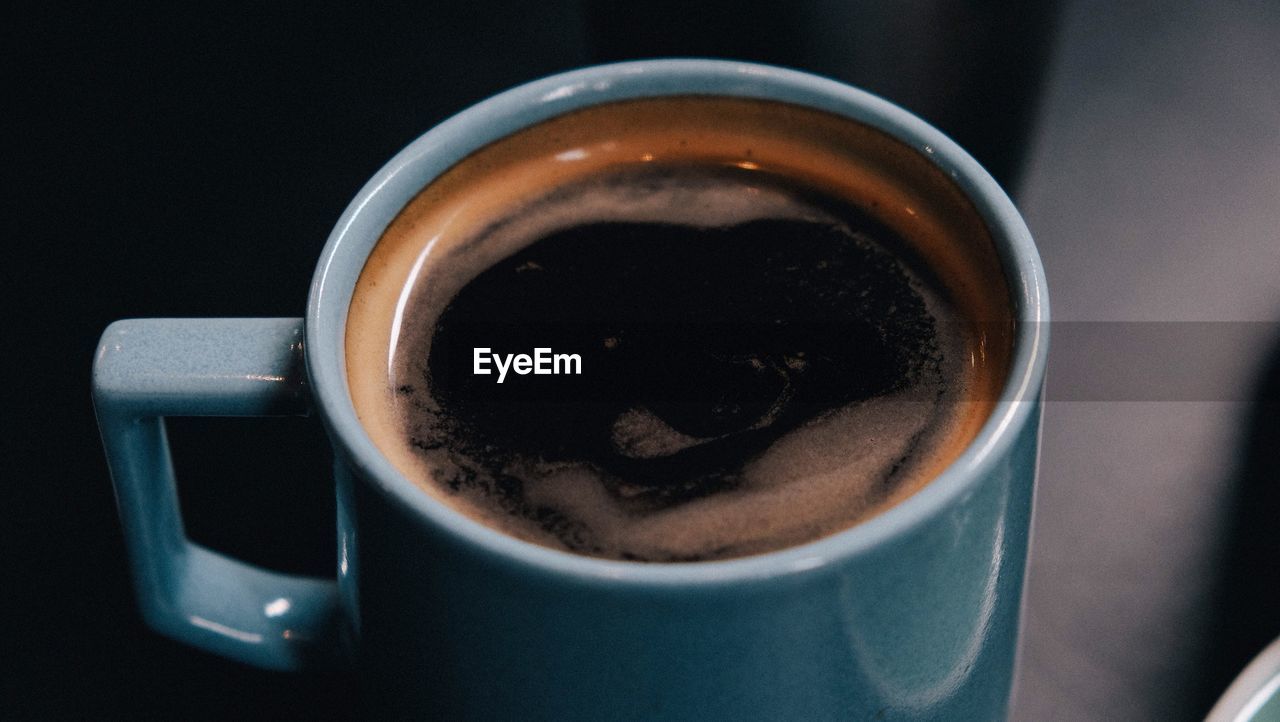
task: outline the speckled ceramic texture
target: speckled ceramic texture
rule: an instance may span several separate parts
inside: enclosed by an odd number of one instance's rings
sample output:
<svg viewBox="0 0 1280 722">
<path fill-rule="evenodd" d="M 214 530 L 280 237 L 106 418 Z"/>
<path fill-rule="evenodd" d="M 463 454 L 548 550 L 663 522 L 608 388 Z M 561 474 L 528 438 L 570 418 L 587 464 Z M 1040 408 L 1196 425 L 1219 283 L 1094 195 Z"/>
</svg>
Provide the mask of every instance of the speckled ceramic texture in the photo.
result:
<svg viewBox="0 0 1280 722">
<path fill-rule="evenodd" d="M 501 94 L 442 123 L 398 154 L 363 188 L 337 223 L 315 273 L 305 320 L 155 320 L 118 322 L 106 331 L 95 367 L 95 397 L 145 618 L 165 634 L 254 664 L 281 669 L 355 661 L 370 712 L 447 719 L 591 720 L 608 719 L 990 719 L 1004 716 L 1011 682 L 1036 463 L 1049 312 L 1043 273 L 1029 233 L 1008 197 L 970 157 L 925 122 L 874 96 L 816 76 L 759 65 L 707 60 L 665 60 L 600 66 L 547 78 Z M 418 489 L 383 458 L 358 423 L 346 387 L 342 340 L 348 303 L 365 258 L 390 220 L 424 185 L 471 151 L 521 128 L 575 109 L 621 99 L 694 93 L 779 100 L 839 113 L 882 129 L 915 147 L 955 179 L 990 225 L 1010 283 L 1018 326 L 1011 372 L 996 410 L 967 451 L 930 485 L 900 505 L 848 531 L 779 552 L 727 561 L 686 564 L 640 564 L 583 557 L 529 544 L 471 521 Z M 293 578 L 258 570 L 191 544 L 183 535 L 160 418 L 166 415 L 303 413 L 308 401 L 327 426 L 335 450 L 339 537 L 336 581 Z M 305 372 L 298 358 L 298 323 L 305 327 Z"/>
</svg>

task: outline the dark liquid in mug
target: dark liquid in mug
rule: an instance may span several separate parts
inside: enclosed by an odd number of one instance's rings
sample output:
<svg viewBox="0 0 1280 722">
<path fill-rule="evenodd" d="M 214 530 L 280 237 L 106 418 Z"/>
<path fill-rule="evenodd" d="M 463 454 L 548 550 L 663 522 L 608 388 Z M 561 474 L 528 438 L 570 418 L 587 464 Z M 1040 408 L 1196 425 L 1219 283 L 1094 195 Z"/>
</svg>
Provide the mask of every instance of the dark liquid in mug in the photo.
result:
<svg viewBox="0 0 1280 722">
<path fill-rule="evenodd" d="M 928 480 L 967 443 L 991 404 L 984 395 L 1004 366 L 975 363 L 981 328 L 916 243 L 875 213 L 879 202 L 862 203 L 781 171 L 680 156 L 616 162 L 526 193 L 428 254 L 405 278 L 380 277 L 397 299 L 393 334 L 386 350 L 382 420 L 397 439 L 406 473 L 466 514 L 525 540 L 582 554 L 636 561 L 696 561 L 748 555 L 802 543 L 843 529 L 896 503 Z M 477 374 L 477 348 L 487 360 Z"/>
</svg>

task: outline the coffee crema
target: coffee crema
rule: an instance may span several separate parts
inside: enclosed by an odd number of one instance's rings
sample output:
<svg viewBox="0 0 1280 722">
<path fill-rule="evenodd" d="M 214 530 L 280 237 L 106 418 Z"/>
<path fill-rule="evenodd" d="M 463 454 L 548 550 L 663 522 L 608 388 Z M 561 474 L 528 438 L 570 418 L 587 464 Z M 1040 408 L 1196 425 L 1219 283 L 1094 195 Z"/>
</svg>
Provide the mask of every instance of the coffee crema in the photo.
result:
<svg viewBox="0 0 1280 722">
<path fill-rule="evenodd" d="M 357 415 L 381 452 L 424 491 L 476 520 L 527 541 L 592 556 L 641 561 L 696 561 L 744 556 L 796 545 L 838 532 L 893 506 L 927 484 L 962 452 L 988 417 L 1006 377 L 1012 332 L 1009 294 L 987 229 L 959 188 L 917 151 L 867 126 L 831 114 L 773 101 L 687 96 L 621 102 L 584 109 L 536 125 L 474 152 L 423 189 L 388 226 L 360 276 L 346 323 L 347 375 Z M 580 357 L 581 374 L 508 373 L 504 379 L 473 373 L 477 347 L 505 356 L 543 349 Z"/>
</svg>

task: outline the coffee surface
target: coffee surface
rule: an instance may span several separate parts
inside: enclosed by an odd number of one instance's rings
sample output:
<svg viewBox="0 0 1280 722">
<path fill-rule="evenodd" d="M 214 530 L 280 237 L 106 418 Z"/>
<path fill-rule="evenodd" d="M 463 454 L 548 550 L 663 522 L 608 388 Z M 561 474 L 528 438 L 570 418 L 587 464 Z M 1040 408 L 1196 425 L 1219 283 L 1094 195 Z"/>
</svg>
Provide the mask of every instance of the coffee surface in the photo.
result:
<svg viewBox="0 0 1280 722">
<path fill-rule="evenodd" d="M 991 406 L 987 392 L 1001 367 L 978 363 L 986 344 L 964 302 L 923 249 L 879 210 L 880 200 L 843 196 L 780 169 L 681 154 L 659 159 L 640 155 L 528 189 L 451 233 L 421 233 L 413 267 L 371 277 L 372 260 L 361 283 L 395 301 L 385 349 L 368 357 L 383 360 L 373 437 L 399 467 L 427 490 L 473 518 L 528 541 L 588 555 L 639 561 L 695 561 L 743 556 L 798 544 L 844 529 L 900 501 L 934 476 L 967 443 Z M 544 351 L 579 360 L 548 373 L 476 373 L 477 348 L 497 359 Z M 358 363 L 349 332 L 349 366 Z"/>
</svg>

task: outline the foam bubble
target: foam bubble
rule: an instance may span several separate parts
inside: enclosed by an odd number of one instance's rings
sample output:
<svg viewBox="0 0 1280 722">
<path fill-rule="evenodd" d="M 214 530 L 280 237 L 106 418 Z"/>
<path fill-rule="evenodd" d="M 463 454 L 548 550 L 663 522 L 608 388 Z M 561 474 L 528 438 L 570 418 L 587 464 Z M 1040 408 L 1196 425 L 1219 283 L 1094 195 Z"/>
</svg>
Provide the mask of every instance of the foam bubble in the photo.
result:
<svg viewBox="0 0 1280 722">
<path fill-rule="evenodd" d="M 537 454 L 515 453 L 466 439 L 472 431 L 434 397 L 427 383 L 433 330 L 451 301 L 485 270 L 558 231 L 597 222 L 678 224 L 696 228 L 728 228 L 766 219 L 802 221 L 841 229 L 851 243 L 871 244 L 880 255 L 897 253 L 878 245 L 893 238 L 873 238 L 846 223 L 848 217 L 763 174 L 654 166 L 617 171 L 531 198 L 437 260 L 429 281 L 414 287 L 391 384 L 412 390 L 395 396 L 408 437 L 433 441 L 415 444 L 425 475 L 460 509 L 516 536 L 542 544 L 600 556 L 658 561 L 724 558 L 775 549 L 839 531 L 887 507 L 933 476 L 960 426 L 967 369 L 963 362 L 967 340 L 953 308 L 907 263 L 894 261 L 937 331 L 925 363 L 891 392 L 828 409 L 788 430 L 709 485 L 705 480 L 664 486 L 628 478 L 593 459 L 547 459 Z M 616 455 L 639 462 L 674 457 L 721 441 L 731 435 L 700 437 L 675 428 L 648 407 L 629 407 L 599 430 Z M 800 374 L 815 362 L 798 353 L 782 360 L 783 367 Z M 525 261 L 511 269 L 518 276 L 550 272 L 539 262 Z M 752 429 L 767 427 L 778 415 L 774 407 Z M 763 372 L 765 361 L 750 359 L 747 365 Z M 622 343 L 612 336 L 602 346 Z M 790 401 L 784 392 L 775 405 Z"/>
</svg>

